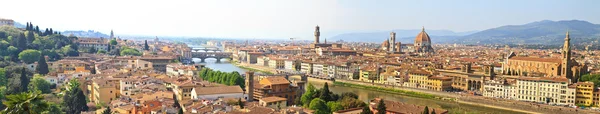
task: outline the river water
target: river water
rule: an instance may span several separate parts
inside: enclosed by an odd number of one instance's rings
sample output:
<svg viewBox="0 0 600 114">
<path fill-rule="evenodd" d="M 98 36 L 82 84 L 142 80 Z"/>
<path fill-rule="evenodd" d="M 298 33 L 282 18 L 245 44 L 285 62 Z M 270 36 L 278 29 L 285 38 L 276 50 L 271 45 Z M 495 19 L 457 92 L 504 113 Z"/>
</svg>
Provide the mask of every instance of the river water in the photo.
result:
<svg viewBox="0 0 600 114">
<path fill-rule="evenodd" d="M 517 112 L 486 107 L 473 105 L 456 103 L 456 102 L 443 101 L 435 99 L 427 99 L 411 97 L 394 94 L 380 92 L 369 90 L 338 86 L 334 86 L 330 85 L 329 88 L 333 93 L 340 94 L 345 92 L 349 92 L 356 93 L 359 97 L 360 100 L 367 102 L 371 99 L 378 97 L 388 100 L 397 101 L 412 104 L 440 108 L 448 110 L 452 114 L 462 114 L 466 113 L 471 114 L 520 114 L 520 112 Z M 207 67 L 212 69 L 217 70 L 228 72 L 237 71 L 242 74 L 247 71 L 234 65 L 225 59 L 221 59 L 221 63 L 216 63 L 216 59 L 209 58 L 205 60 L 205 63 L 198 63 L 201 61 L 198 59 L 194 59 L 195 64 L 203 64 Z M 325 82 L 311 81 L 309 79 L 309 82 L 318 88 L 322 88 Z"/>
</svg>

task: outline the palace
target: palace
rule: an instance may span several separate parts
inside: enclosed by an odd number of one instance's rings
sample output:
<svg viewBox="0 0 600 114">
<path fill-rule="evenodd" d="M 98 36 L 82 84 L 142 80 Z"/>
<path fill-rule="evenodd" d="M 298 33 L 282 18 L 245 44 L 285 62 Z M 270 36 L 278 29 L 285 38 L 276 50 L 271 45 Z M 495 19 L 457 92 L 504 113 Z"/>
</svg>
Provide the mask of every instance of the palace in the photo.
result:
<svg viewBox="0 0 600 114">
<path fill-rule="evenodd" d="M 503 62 L 502 74 L 508 75 L 529 76 L 557 77 L 564 77 L 570 79 L 572 83 L 577 82 L 577 81 L 581 75 L 586 73 L 587 66 L 584 64 L 579 63 L 572 58 L 571 59 L 571 54 L 569 33 L 567 31 L 564 45 L 562 51 L 562 58 L 551 58 L 529 57 L 522 57 L 518 56 L 514 53 L 510 53 L 506 58 L 504 64 Z"/>
</svg>

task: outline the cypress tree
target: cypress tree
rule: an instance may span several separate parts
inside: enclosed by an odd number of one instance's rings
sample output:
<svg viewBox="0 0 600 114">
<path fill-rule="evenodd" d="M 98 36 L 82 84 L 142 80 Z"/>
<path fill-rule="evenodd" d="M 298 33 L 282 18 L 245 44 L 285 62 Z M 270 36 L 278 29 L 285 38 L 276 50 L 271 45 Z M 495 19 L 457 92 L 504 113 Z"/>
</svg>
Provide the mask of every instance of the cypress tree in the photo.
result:
<svg viewBox="0 0 600 114">
<path fill-rule="evenodd" d="M 30 78 L 27 75 L 26 70 L 27 70 L 24 66 L 21 71 L 20 82 L 21 82 L 20 84 L 21 92 L 27 92 L 28 90 L 28 86 L 30 82 Z"/>
<path fill-rule="evenodd" d="M 433 109 L 431 113 L 432 114 L 436 114 L 435 109 Z"/>
<path fill-rule="evenodd" d="M 27 37 L 26 35 L 27 44 L 31 44 L 35 39 L 35 35 L 34 35 L 33 31 L 27 31 Z"/>
<path fill-rule="evenodd" d="M 429 110 L 427 106 L 424 108 L 423 114 L 429 114 Z"/>
<path fill-rule="evenodd" d="M 38 62 L 38 66 L 37 64 L 36 71 L 40 74 L 44 74 L 44 75 L 48 73 L 49 72 L 48 65 L 45 58 L 43 54 L 42 54 L 39 59 Z"/>
<path fill-rule="evenodd" d="M 24 33 L 21 33 L 17 39 L 17 48 L 21 51 L 26 49 L 27 47 L 27 43 Z"/>
<path fill-rule="evenodd" d="M 176 94 L 173 94 L 174 103 L 174 107 L 175 107 L 179 108 L 180 106 L 180 105 L 176 96 Z"/>
<path fill-rule="evenodd" d="M 30 30 L 30 26 L 28 21 L 26 24 L 26 30 Z"/>
<path fill-rule="evenodd" d="M 181 109 L 183 108 L 179 108 L 178 114 L 184 114 L 183 110 Z"/>
<path fill-rule="evenodd" d="M 34 31 L 36 31 L 39 35 L 41 32 L 39 28 L 39 26 L 36 26 Z M 32 24 L 32 26 L 33 26 L 33 25 Z"/>
<path fill-rule="evenodd" d="M 148 45 L 147 40 L 145 40 L 144 49 L 145 50 L 149 50 L 149 46 Z"/>
<path fill-rule="evenodd" d="M 377 109 L 377 114 L 386 114 L 386 107 L 383 99 L 381 99 L 377 105 L 376 111 Z"/>
<path fill-rule="evenodd" d="M 365 107 L 364 105 L 362 112 L 359 114 L 373 114 L 373 113 L 370 109 L 368 105 L 366 105 Z"/>
<path fill-rule="evenodd" d="M 325 83 L 325 84 L 320 93 L 320 94 L 319 98 L 323 100 L 328 102 L 329 101 L 333 101 L 332 96 L 331 98 L 330 92 L 328 87 L 328 83 Z"/>
<path fill-rule="evenodd" d="M 106 107 L 106 108 L 103 112 L 102 114 L 111 114 L 112 110 L 111 112 L 110 106 L 108 107 Z"/>
<path fill-rule="evenodd" d="M 241 98 L 238 99 L 238 104 L 240 108 L 240 109 L 244 109 L 244 105 L 242 101 L 241 102 Z"/>
</svg>

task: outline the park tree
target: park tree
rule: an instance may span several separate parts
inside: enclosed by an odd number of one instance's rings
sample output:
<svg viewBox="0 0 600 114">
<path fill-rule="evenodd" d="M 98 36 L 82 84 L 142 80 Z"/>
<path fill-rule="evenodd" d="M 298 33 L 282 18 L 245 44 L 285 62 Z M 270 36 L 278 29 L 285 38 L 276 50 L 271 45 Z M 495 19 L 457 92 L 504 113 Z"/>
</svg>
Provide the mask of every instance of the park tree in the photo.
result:
<svg viewBox="0 0 600 114">
<path fill-rule="evenodd" d="M 43 96 L 42 96 L 35 92 L 25 92 L 23 93 L 8 95 L 6 100 L 2 103 L 7 107 L 1 112 L 4 114 L 38 114 L 45 111 L 49 109 L 49 104 L 45 101 L 43 100 Z"/>
<path fill-rule="evenodd" d="M 321 99 L 317 98 L 314 99 L 310 102 L 309 109 L 314 110 L 315 110 L 315 114 L 326 114 L 330 113 L 330 109 L 327 106 L 325 101 Z"/>
<path fill-rule="evenodd" d="M 38 89 L 41 93 L 45 94 L 50 93 L 52 92 L 50 86 L 51 88 L 52 84 L 48 82 L 48 81 L 43 78 L 39 76 L 35 76 L 31 82 L 32 83 L 32 87 L 34 87 L 37 91 Z"/>
<path fill-rule="evenodd" d="M 39 57 L 38 64 L 36 68 L 36 71 L 37 73 L 45 75 L 45 74 L 49 73 L 49 70 L 48 65 L 44 56 L 42 55 L 40 56 Z"/>
<path fill-rule="evenodd" d="M 376 111 L 377 109 L 377 114 L 386 114 L 386 107 L 383 99 L 380 99 L 378 105 L 377 103 Z"/>
<path fill-rule="evenodd" d="M 41 54 L 41 52 L 36 50 L 30 49 L 26 49 L 28 50 L 25 50 L 18 54 L 19 57 L 18 58 L 24 62 L 28 64 L 34 63 L 35 61 L 39 60 L 39 58 Z"/>
<path fill-rule="evenodd" d="M 88 105 L 87 107 L 86 98 L 83 92 L 79 87 L 80 83 L 76 80 L 72 80 L 68 82 L 68 85 L 67 90 L 65 93 L 63 97 L 63 101 L 62 103 L 64 112 L 68 114 L 80 114 L 82 110 L 83 111 L 87 111 L 89 109 Z"/>
<path fill-rule="evenodd" d="M 0 69 L 0 87 L 2 86 L 6 86 L 8 81 L 8 77 L 7 77 L 5 68 L 3 67 L 1 68 Z M 2 93 L 0 93 L 0 94 L 4 94 Z"/>
<path fill-rule="evenodd" d="M 112 45 L 117 45 L 117 43 L 116 39 L 111 39 L 109 43 Z"/>
<path fill-rule="evenodd" d="M 341 110 L 345 109 L 344 108 L 340 103 L 341 102 L 331 101 L 329 102 L 327 102 L 327 106 L 330 110 L 330 112 L 335 112 Z"/>
</svg>

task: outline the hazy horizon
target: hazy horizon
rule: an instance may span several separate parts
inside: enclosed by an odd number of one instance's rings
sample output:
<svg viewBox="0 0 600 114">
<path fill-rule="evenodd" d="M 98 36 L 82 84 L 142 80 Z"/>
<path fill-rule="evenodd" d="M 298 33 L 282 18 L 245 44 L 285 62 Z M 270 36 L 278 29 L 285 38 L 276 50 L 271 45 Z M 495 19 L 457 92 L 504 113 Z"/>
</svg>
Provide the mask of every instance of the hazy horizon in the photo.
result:
<svg viewBox="0 0 600 114">
<path fill-rule="evenodd" d="M 545 20 L 582 20 L 594 23 L 600 23 L 600 7 L 596 7 L 600 2 L 592 0 L 574 1 L 544 0 L 519 1 L 515 0 L 501 1 L 485 1 L 469 0 L 447 1 L 401 1 L 387 0 L 374 2 L 353 0 L 336 1 L 332 0 L 283 1 L 279 0 L 239 1 L 215 1 L 211 0 L 201 1 L 186 0 L 168 1 L 143 1 L 139 0 L 123 1 L 112 0 L 100 1 L 96 0 L 90 1 L 64 0 L 51 1 L 35 0 L 24 0 L 2 2 L 7 4 L 0 8 L 4 12 L 0 14 L 0 18 L 12 19 L 19 23 L 32 22 L 42 28 L 51 27 L 55 30 L 93 30 L 108 34 L 112 28 L 117 36 L 133 35 L 148 36 L 173 36 L 227 38 L 265 38 L 270 39 L 295 37 L 304 40 L 309 40 L 313 38 L 314 26 L 321 25 L 321 35 L 325 38 L 334 36 L 342 33 L 378 31 L 389 31 L 397 29 L 419 29 L 423 26 L 430 30 L 450 30 L 455 32 L 478 31 L 505 25 L 516 25 Z"/>
</svg>

